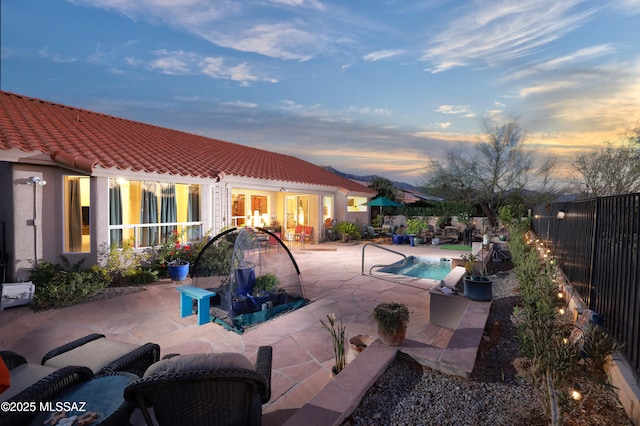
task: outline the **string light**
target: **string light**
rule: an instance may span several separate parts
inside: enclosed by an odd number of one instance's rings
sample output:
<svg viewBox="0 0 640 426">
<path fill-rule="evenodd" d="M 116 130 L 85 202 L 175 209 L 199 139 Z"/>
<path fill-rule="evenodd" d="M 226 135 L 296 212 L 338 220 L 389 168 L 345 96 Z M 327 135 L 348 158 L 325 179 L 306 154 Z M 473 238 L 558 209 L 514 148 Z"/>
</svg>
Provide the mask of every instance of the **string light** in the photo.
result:
<svg viewBox="0 0 640 426">
<path fill-rule="evenodd" d="M 570 394 L 571 398 L 577 401 L 579 401 L 582 397 L 582 395 L 580 389 L 578 385 L 574 383 L 573 388 L 570 390 Z"/>
</svg>

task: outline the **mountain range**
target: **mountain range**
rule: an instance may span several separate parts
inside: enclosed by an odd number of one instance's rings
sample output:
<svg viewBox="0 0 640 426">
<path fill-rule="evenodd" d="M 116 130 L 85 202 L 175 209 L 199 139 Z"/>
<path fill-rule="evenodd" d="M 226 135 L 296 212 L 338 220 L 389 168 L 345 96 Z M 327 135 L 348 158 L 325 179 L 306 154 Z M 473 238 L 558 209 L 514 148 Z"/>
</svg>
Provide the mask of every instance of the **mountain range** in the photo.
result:
<svg viewBox="0 0 640 426">
<path fill-rule="evenodd" d="M 339 171 L 331 166 L 322 166 L 324 169 L 344 178 L 352 180 L 360 181 L 370 183 L 375 179 L 382 176 L 374 175 L 355 175 Z M 419 188 L 415 186 L 405 182 L 391 181 L 395 186 L 400 189 L 414 192 L 415 191 L 419 191 Z"/>
</svg>

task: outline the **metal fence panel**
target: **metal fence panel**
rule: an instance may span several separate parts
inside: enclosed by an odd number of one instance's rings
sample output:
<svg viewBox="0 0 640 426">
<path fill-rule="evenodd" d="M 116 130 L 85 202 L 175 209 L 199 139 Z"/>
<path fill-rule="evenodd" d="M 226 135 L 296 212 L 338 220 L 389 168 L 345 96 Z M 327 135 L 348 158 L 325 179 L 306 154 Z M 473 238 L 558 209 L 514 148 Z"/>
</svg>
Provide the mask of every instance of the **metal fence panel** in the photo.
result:
<svg viewBox="0 0 640 426">
<path fill-rule="evenodd" d="M 610 335 L 624 345 L 622 352 L 636 371 L 636 375 L 640 376 L 640 285 L 640 194 L 617 195 L 569 203 L 557 203 L 534 207 L 532 220 L 533 228 L 539 238 L 552 250 L 552 254 L 578 294 L 590 309 L 602 315 Z M 562 210 L 565 214 L 561 220 L 558 214 Z"/>
</svg>

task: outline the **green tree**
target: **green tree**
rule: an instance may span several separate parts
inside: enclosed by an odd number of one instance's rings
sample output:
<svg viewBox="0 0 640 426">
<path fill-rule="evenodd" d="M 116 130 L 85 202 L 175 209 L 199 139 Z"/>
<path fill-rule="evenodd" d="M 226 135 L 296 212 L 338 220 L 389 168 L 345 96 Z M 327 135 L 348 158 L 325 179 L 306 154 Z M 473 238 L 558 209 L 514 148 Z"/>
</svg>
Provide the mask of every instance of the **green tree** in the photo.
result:
<svg viewBox="0 0 640 426">
<path fill-rule="evenodd" d="M 447 154 L 447 164 L 432 161 L 430 169 L 424 180 L 425 191 L 452 200 L 459 200 L 480 205 L 491 226 L 496 226 L 497 209 L 508 199 L 521 198 L 525 188 L 536 184 L 538 192 L 552 192 L 554 182 L 550 177 L 553 163 L 549 160 L 537 165 L 532 151 L 523 148 L 527 136 L 516 119 L 511 118 L 503 122 L 490 119 L 483 120 L 481 140 L 475 143 L 472 150 L 452 149 Z"/>
<path fill-rule="evenodd" d="M 400 202 L 402 201 L 402 197 L 399 191 L 391 180 L 383 177 L 376 177 L 370 182 L 369 187 L 377 192 L 378 196 L 382 196 L 393 201 Z"/>
</svg>

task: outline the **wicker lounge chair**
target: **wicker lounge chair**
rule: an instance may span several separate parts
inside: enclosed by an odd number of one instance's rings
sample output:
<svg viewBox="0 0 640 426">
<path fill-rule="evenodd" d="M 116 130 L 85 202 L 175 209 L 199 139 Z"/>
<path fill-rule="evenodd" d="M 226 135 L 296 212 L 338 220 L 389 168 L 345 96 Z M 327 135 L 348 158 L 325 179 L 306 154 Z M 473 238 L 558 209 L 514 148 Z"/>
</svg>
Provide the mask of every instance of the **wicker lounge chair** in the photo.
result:
<svg viewBox="0 0 640 426">
<path fill-rule="evenodd" d="M 271 378 L 272 348 L 268 345 L 258 348 L 257 360 L 255 366 L 240 354 L 229 353 L 215 354 L 180 355 L 164 359 L 150 367 L 144 378 L 129 385 L 125 390 L 125 399 L 133 403 L 141 410 L 148 425 L 158 424 L 163 425 L 261 425 L 262 405 L 271 398 L 270 382 Z M 154 423 L 149 407 L 153 407 L 153 413 L 158 423 Z"/>
<path fill-rule="evenodd" d="M 0 401 L 19 401 L 31 403 L 35 403 L 35 408 L 40 409 L 40 403 L 51 401 L 57 396 L 76 385 L 92 378 L 94 373 L 87 367 L 69 366 L 59 369 L 51 368 L 36 364 L 29 364 L 23 356 L 11 351 L 0 351 L 1 356 L 11 373 L 11 387 L 0 395 Z M 6 411 L 0 413 L 0 425 L 4 426 L 13 425 L 19 426 L 27 424 L 37 415 L 38 411 L 24 411 Z"/>
<path fill-rule="evenodd" d="M 45 354 L 41 362 L 42 365 L 57 368 L 72 365 L 80 365 L 88 367 L 96 374 L 119 371 L 125 371 L 141 377 L 149 366 L 159 360 L 160 354 L 160 346 L 151 342 L 141 345 L 120 342 L 108 339 L 102 334 L 91 334 L 51 350 Z"/>
</svg>

